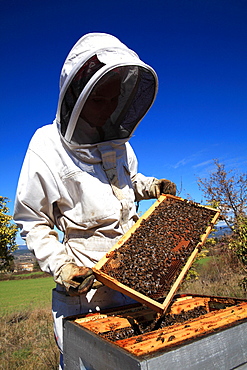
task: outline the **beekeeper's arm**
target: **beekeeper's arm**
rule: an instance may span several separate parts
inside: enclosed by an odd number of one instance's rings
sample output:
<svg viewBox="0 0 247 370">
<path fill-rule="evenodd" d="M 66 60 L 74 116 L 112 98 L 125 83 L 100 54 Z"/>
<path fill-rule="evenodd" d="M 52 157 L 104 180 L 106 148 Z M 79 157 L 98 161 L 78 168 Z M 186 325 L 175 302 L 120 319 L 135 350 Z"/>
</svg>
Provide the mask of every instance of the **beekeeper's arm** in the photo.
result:
<svg viewBox="0 0 247 370">
<path fill-rule="evenodd" d="M 125 146 L 127 147 L 127 151 L 130 173 L 131 171 L 131 177 L 135 192 L 136 200 L 137 201 L 148 199 L 158 198 L 162 194 L 167 194 L 176 195 L 176 185 L 169 180 L 165 179 L 159 179 L 152 177 L 147 177 L 140 173 L 137 173 L 137 159 L 133 150 L 129 143 Z"/>
<path fill-rule="evenodd" d="M 16 197 L 15 206 L 14 219 L 21 230 L 21 235 L 26 242 L 29 250 L 33 252 L 42 270 L 53 275 L 55 282 L 64 286 L 71 295 L 75 295 L 83 293 L 90 289 L 94 279 L 92 270 L 86 267 L 76 265 L 74 259 L 66 253 L 65 246 L 59 241 L 58 234 L 54 229 L 54 215 L 53 208 L 56 203 L 61 197 L 54 177 L 42 159 L 29 149 L 25 158 L 19 180 Z"/>
</svg>

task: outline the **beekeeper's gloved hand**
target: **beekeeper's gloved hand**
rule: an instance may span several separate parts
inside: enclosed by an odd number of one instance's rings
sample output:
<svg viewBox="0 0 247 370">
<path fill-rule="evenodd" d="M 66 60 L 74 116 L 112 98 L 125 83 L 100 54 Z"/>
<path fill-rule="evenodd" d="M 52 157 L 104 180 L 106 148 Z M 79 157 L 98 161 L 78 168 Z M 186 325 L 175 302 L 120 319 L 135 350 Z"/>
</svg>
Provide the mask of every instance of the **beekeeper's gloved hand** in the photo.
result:
<svg viewBox="0 0 247 370">
<path fill-rule="evenodd" d="M 60 278 L 62 283 L 65 287 L 70 296 L 74 296 L 82 294 L 86 294 L 93 286 L 95 277 L 93 273 L 92 269 L 82 266 L 77 266 L 76 264 L 72 263 L 68 263 L 62 267 L 60 274 Z M 97 288 L 99 287 L 98 285 Z"/>
<path fill-rule="evenodd" d="M 168 180 L 164 179 L 157 180 L 159 179 L 154 179 L 150 187 L 149 192 L 149 196 L 152 198 L 160 198 L 158 197 L 162 194 L 167 194 L 176 195 L 176 185 L 172 182 Z"/>
</svg>

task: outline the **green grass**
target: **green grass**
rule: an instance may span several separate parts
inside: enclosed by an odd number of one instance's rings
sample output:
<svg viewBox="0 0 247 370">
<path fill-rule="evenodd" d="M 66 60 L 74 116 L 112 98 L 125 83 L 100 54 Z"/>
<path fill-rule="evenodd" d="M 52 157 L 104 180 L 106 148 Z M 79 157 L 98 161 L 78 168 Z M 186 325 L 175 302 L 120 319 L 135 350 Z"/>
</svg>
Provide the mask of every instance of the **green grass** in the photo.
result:
<svg viewBox="0 0 247 370">
<path fill-rule="evenodd" d="M 44 308 L 51 305 L 51 290 L 56 286 L 52 277 L 47 277 L 45 278 L 41 278 L 18 280 L 0 281 L 0 295 L 1 299 L 0 308 L 0 315 L 4 314 L 18 311 L 29 310 L 37 308 Z"/>
<path fill-rule="evenodd" d="M 206 256 L 202 258 L 196 262 L 198 266 L 204 266 L 206 265 L 211 261 L 212 257 L 210 256 Z"/>
</svg>

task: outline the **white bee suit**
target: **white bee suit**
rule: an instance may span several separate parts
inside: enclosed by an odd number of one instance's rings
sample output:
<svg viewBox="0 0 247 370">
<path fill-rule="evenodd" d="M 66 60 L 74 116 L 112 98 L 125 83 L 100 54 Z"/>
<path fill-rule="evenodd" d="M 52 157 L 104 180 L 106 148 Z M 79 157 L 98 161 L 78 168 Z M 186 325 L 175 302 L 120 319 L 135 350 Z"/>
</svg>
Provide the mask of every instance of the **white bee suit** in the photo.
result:
<svg viewBox="0 0 247 370">
<path fill-rule="evenodd" d="M 144 199 L 150 199 L 149 189 L 154 178 L 145 176 L 137 172 L 137 159 L 128 141 L 139 122 L 146 113 L 154 101 L 157 89 L 157 77 L 152 68 L 143 63 L 136 54 L 111 35 L 103 34 L 88 34 L 80 39 L 68 55 L 62 70 L 60 82 L 60 93 L 56 118 L 53 123 L 37 130 L 29 145 L 20 176 L 16 197 L 14 218 L 19 227 L 28 247 L 35 255 L 43 271 L 51 273 L 58 284 L 53 293 L 53 309 L 55 324 L 55 333 L 59 347 L 62 351 L 62 317 L 125 304 L 131 301 L 123 295 L 105 287 L 90 291 L 86 296 L 71 297 L 66 294 L 59 276 L 62 266 L 72 261 L 81 266 L 92 267 L 138 219 L 135 202 Z M 112 72 L 121 75 L 121 94 L 117 107 L 100 132 L 82 119 L 80 113 L 92 89 L 103 77 Z M 64 240 L 60 242 L 55 227 L 64 233 Z"/>
</svg>

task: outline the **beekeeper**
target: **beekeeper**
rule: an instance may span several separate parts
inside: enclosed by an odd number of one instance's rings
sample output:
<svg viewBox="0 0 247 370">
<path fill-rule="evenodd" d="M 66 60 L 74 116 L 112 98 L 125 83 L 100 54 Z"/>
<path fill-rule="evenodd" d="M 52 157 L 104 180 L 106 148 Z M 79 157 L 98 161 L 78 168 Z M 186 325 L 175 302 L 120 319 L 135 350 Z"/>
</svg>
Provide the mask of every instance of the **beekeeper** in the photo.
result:
<svg viewBox="0 0 247 370">
<path fill-rule="evenodd" d="M 157 77 L 154 70 L 139 59 L 138 55 L 112 35 L 101 33 L 92 33 L 84 36 L 77 42 L 68 55 L 62 68 L 60 80 L 60 93 L 56 117 L 53 123 L 37 130 L 30 142 L 20 176 L 16 197 L 14 218 L 28 247 L 34 254 L 42 270 L 52 274 L 57 285 L 53 292 L 53 313 L 56 339 L 61 352 L 63 348 L 62 339 L 62 317 L 127 304 L 133 300 L 104 286 L 94 290 L 95 281 L 91 268 L 138 219 L 135 202 L 145 199 L 157 198 L 161 193 L 176 194 L 176 187 L 171 181 L 145 176 L 137 172 L 137 159 L 128 141 L 139 123 L 151 106 L 155 98 L 157 90 Z M 57 229 L 64 234 L 63 242 L 59 241 Z"/>
</svg>

